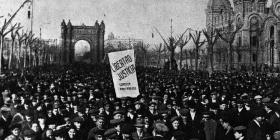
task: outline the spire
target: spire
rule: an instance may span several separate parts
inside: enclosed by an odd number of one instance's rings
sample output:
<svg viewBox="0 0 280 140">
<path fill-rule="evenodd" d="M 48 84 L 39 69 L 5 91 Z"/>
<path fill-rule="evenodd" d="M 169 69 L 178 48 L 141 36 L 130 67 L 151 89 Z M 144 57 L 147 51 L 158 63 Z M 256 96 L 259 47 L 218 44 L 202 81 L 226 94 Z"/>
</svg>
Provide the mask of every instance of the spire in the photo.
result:
<svg viewBox="0 0 280 140">
<path fill-rule="evenodd" d="M 61 24 L 61 26 L 64 26 L 62 27 L 66 26 L 66 25 L 64 18 Z"/>
<path fill-rule="evenodd" d="M 72 25 L 70 19 L 67 24 L 67 27 L 71 27 Z"/>
</svg>

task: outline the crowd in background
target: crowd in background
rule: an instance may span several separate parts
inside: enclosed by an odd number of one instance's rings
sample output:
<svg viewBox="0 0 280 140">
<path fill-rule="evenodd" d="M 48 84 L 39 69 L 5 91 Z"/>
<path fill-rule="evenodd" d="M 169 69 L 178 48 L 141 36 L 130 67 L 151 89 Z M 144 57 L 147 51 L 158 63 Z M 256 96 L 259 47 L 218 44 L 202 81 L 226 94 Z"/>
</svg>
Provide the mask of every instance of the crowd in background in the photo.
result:
<svg viewBox="0 0 280 140">
<path fill-rule="evenodd" d="M 280 140 L 280 78 L 276 75 L 272 76 L 265 73 L 245 73 L 237 72 L 231 73 L 215 72 L 210 75 L 200 71 L 166 71 L 154 68 L 146 68 L 140 67 L 136 68 L 140 94 L 137 98 L 116 98 L 110 68 L 102 65 L 76 65 L 67 67 L 51 66 L 32 69 L 22 72 L 11 73 L 0 78 L 0 90 L 2 94 L 0 98 L 0 140 L 52 140 L 56 139 L 77 140 L 145 140 L 153 139 L 162 140 L 274 140 Z"/>
</svg>

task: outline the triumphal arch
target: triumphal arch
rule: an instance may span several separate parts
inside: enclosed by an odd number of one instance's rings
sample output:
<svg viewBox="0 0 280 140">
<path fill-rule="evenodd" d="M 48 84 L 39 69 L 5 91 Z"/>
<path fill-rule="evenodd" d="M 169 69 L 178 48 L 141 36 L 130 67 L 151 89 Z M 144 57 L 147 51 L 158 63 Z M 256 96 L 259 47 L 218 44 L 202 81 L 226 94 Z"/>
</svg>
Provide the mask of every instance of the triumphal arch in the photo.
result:
<svg viewBox="0 0 280 140">
<path fill-rule="evenodd" d="M 75 62 L 74 56 L 75 52 L 75 45 L 79 40 L 83 40 L 87 41 L 90 45 L 90 63 L 94 64 L 102 62 L 104 57 L 104 41 L 105 25 L 103 21 L 99 24 L 97 20 L 94 26 L 87 26 L 83 24 L 79 26 L 73 26 L 71 22 L 70 19 L 66 25 L 65 20 L 63 20 L 61 24 L 61 47 L 62 45 L 61 52 L 61 63 L 64 64 L 70 64 Z"/>
</svg>

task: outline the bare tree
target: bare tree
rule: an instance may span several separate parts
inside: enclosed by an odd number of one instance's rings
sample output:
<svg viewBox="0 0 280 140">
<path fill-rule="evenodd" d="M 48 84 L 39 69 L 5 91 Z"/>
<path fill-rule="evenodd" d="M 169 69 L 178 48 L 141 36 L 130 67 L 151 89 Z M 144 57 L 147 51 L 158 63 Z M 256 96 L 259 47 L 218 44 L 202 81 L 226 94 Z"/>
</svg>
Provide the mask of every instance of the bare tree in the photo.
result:
<svg viewBox="0 0 280 140">
<path fill-rule="evenodd" d="M 236 35 L 239 31 L 242 28 L 243 24 L 237 24 L 234 28 L 233 23 L 233 21 L 232 20 L 228 20 L 228 24 L 227 28 L 224 28 L 221 32 L 221 30 L 216 32 L 218 33 L 218 34 L 221 39 L 226 42 L 229 46 L 229 51 L 228 53 L 229 57 L 228 64 L 229 68 L 227 69 L 231 70 L 233 67 L 233 44 L 235 40 Z"/>
<path fill-rule="evenodd" d="M 213 60 L 213 56 L 214 46 L 216 43 L 219 37 L 217 33 L 217 30 L 213 30 L 213 28 L 209 29 L 211 30 L 205 30 L 204 28 L 203 33 L 206 38 L 206 40 L 208 45 L 208 49 L 209 53 L 208 51 L 209 56 L 211 71 L 214 71 Z"/>
<path fill-rule="evenodd" d="M 25 43 L 25 48 L 24 63 L 24 68 L 25 68 L 30 65 L 27 64 L 28 48 L 29 50 L 30 48 L 30 44 L 31 46 L 34 40 L 33 38 L 34 36 L 35 35 L 31 33 L 33 32 L 29 32 L 26 36 L 27 36 L 24 41 Z M 29 58 L 30 58 L 30 50 L 29 52 Z M 31 59 L 28 59 L 29 60 Z"/>
<path fill-rule="evenodd" d="M 206 41 L 205 40 L 201 41 L 201 37 L 202 31 L 195 31 L 194 33 L 190 33 L 190 37 L 191 37 L 193 42 L 195 46 L 195 70 L 198 70 L 198 66 L 199 52 L 200 49 Z"/>
<path fill-rule="evenodd" d="M 161 55 L 165 50 L 166 49 L 162 44 L 161 42 L 159 45 L 155 45 L 155 46 L 154 50 L 153 48 L 154 52 L 156 52 L 158 58 L 157 59 L 157 68 L 159 68 L 160 63 L 161 59 Z"/>
<path fill-rule="evenodd" d="M 11 34 L 12 43 L 12 47 L 11 45 L 9 57 L 8 69 L 11 69 L 11 65 L 13 60 L 14 50 L 15 42 L 18 31 L 22 28 L 19 23 L 18 26 L 19 27 L 17 27 L 12 30 L 10 36 Z"/>
<path fill-rule="evenodd" d="M 17 24 L 13 25 L 8 31 L 3 30 L 4 29 L 3 26 L 1 31 L 0 32 L 0 40 L 1 44 L 0 49 L 0 74 L 2 74 L 2 70 L 3 64 L 2 65 L 3 59 L 2 61 L 3 57 L 3 51 L 5 39 L 5 36 L 11 32 L 16 28 Z M 5 22 L 6 24 L 6 19 Z"/>
<path fill-rule="evenodd" d="M 183 54 L 183 49 L 187 44 L 190 40 L 191 39 L 190 36 L 186 36 L 185 38 L 181 40 L 179 44 L 180 52 L 180 63 L 179 66 L 181 70 L 182 68 Z"/>
<path fill-rule="evenodd" d="M 15 29 L 13 28 L 16 28 L 17 24 L 13 25 L 9 30 L 7 30 L 12 21 L 20 10 L 22 9 L 24 5 L 28 2 L 30 2 L 30 0 L 25 0 L 16 11 L 8 20 L 6 18 L 3 25 L 0 30 L 0 44 L 1 42 L 0 47 L 0 74 L 2 74 L 2 66 L 3 68 L 2 64 L 3 50 L 4 40 L 5 36 L 11 32 L 11 31 Z"/>
<path fill-rule="evenodd" d="M 18 52 L 17 57 L 18 61 L 17 59 L 18 62 L 17 63 L 17 68 L 20 68 L 22 60 L 21 62 L 21 50 L 22 44 L 24 41 L 26 37 L 26 35 L 22 30 L 22 32 L 20 35 L 19 32 L 16 32 L 16 33 L 18 40 L 18 47 L 17 54 Z"/>
<path fill-rule="evenodd" d="M 166 40 L 161 34 L 158 30 L 159 29 L 155 28 L 158 34 L 159 34 L 168 50 L 169 50 L 170 54 L 170 60 L 169 58 L 170 64 L 170 69 L 176 69 L 178 68 L 174 66 L 176 66 L 175 54 L 175 50 L 176 48 L 179 44 L 185 34 L 190 28 L 187 28 L 177 39 L 172 36 L 168 37 L 168 43 Z"/>
<path fill-rule="evenodd" d="M 150 46 L 149 44 L 142 44 L 140 47 L 141 51 L 143 52 L 144 64 L 145 68 L 147 65 L 147 58 L 148 50 Z"/>
</svg>

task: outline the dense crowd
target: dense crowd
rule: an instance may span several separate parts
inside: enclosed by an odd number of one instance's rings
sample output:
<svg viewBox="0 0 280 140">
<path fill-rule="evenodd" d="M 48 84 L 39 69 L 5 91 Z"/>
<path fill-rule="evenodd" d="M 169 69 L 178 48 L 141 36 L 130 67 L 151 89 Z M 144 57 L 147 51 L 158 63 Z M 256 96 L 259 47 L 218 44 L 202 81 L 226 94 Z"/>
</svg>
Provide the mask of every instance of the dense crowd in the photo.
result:
<svg viewBox="0 0 280 140">
<path fill-rule="evenodd" d="M 67 67 L 51 66 L 32 69 L 22 72 L 16 72 L 7 74 L 0 79 L 0 90 L 2 94 L 0 98 L 0 140 L 51 140 L 55 139 L 78 140 L 146 140 L 152 139 L 163 140 L 274 140 L 280 140 L 280 89 L 280 76 L 270 76 L 264 73 L 244 73 L 236 72 L 232 73 L 216 72 L 209 75 L 205 72 L 195 71 L 164 71 L 159 69 L 138 67 L 136 68 L 140 94 L 137 98 L 116 98 L 109 66 L 96 65 L 76 65 Z"/>
</svg>

